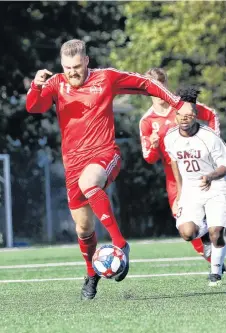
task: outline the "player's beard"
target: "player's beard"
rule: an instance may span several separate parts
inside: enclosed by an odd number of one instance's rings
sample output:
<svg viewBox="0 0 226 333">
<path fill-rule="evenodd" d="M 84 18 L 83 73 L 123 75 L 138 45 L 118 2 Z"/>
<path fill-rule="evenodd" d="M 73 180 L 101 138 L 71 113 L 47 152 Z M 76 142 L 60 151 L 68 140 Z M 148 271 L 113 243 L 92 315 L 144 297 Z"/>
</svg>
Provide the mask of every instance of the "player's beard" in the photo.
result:
<svg viewBox="0 0 226 333">
<path fill-rule="evenodd" d="M 76 88 L 82 86 L 86 79 L 87 75 L 87 71 L 85 71 L 81 74 L 67 75 L 67 79 L 71 86 L 76 87 Z"/>
<path fill-rule="evenodd" d="M 77 87 L 81 86 L 84 82 L 84 75 L 74 75 L 72 76 L 68 76 L 67 78 L 69 82 L 72 86 Z"/>
</svg>

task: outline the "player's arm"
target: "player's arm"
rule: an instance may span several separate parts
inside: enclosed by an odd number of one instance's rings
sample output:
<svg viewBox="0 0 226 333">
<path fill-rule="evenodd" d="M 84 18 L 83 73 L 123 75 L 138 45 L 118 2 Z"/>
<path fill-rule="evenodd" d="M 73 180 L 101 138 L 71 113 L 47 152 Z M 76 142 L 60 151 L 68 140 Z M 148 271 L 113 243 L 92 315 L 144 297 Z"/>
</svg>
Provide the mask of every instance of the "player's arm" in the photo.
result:
<svg viewBox="0 0 226 333">
<path fill-rule="evenodd" d="M 174 143 L 171 140 L 170 135 L 167 135 L 167 133 L 163 141 L 164 146 L 165 154 L 167 154 L 165 158 L 168 156 L 167 162 L 171 164 L 171 165 L 175 180 L 176 180 L 178 194 L 177 197 L 178 201 L 180 196 L 182 185 L 182 178 L 178 167 L 177 160 L 177 159 L 172 148 Z"/>
<path fill-rule="evenodd" d="M 52 75 L 52 73 L 46 70 L 41 70 L 37 72 L 35 77 L 31 84 L 31 86 L 27 94 L 26 103 L 26 110 L 30 113 L 43 113 L 47 111 L 52 105 L 53 103 L 54 89 L 53 84 L 51 79 L 47 81 L 46 82 L 48 75 Z"/>
<path fill-rule="evenodd" d="M 201 189 L 206 191 L 210 188 L 212 180 L 213 181 L 218 180 L 225 177 L 226 175 L 226 148 L 225 144 L 222 139 L 216 136 L 215 137 L 214 144 L 212 149 L 210 153 L 214 163 L 217 167 L 214 171 L 208 174 L 201 177 L 201 183 L 200 185 Z"/>
<path fill-rule="evenodd" d="M 177 200 L 179 200 L 181 192 L 182 184 L 182 179 L 178 166 L 177 161 L 176 161 L 172 159 L 171 160 L 171 165 L 175 180 L 176 180 L 177 188 Z"/>
<path fill-rule="evenodd" d="M 140 130 L 140 136 L 142 151 L 143 157 L 149 164 L 153 164 L 157 162 L 160 158 L 159 150 L 158 147 L 153 147 L 150 138 L 153 134 L 152 127 L 150 123 L 144 119 L 141 119 L 139 126 Z"/>
<path fill-rule="evenodd" d="M 122 94 L 123 88 L 128 95 L 129 90 L 133 94 L 147 94 L 158 97 L 164 100 L 169 104 L 179 110 L 184 103 L 179 96 L 176 96 L 172 93 L 165 87 L 161 84 L 154 80 L 145 77 L 139 74 L 120 71 L 113 69 L 107 69 L 106 71 L 107 75 L 113 86 L 114 92 L 116 94 Z"/>
<path fill-rule="evenodd" d="M 218 136 L 220 135 L 220 126 L 219 117 L 216 111 L 215 110 L 208 107 L 204 104 L 197 102 L 196 104 L 197 112 L 198 110 L 197 117 L 197 118 L 201 120 L 206 121 L 209 127 L 213 129 Z"/>
</svg>

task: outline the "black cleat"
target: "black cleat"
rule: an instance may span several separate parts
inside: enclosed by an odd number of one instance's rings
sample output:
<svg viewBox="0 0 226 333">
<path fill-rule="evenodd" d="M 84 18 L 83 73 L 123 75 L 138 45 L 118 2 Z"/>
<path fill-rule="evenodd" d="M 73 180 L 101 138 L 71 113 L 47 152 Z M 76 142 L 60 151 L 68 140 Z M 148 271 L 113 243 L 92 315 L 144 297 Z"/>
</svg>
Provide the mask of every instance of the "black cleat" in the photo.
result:
<svg viewBox="0 0 226 333">
<path fill-rule="evenodd" d="M 97 285 L 101 277 L 96 274 L 95 276 L 91 277 L 89 276 L 85 277 L 85 281 L 83 286 L 82 288 L 81 295 L 81 299 L 84 300 L 90 300 L 94 298 L 97 292 Z"/>
<path fill-rule="evenodd" d="M 124 270 L 120 275 L 115 278 L 115 281 L 119 282 L 123 280 L 126 276 L 128 274 L 129 268 L 129 257 L 130 247 L 128 243 L 126 243 L 124 247 L 121 249 L 124 253 L 126 257 L 126 265 Z"/>
<path fill-rule="evenodd" d="M 220 275 L 216 274 L 210 274 L 209 277 L 209 286 L 213 287 L 220 286 L 222 284 L 221 277 Z"/>
<path fill-rule="evenodd" d="M 222 269 L 222 276 L 224 274 L 226 270 L 225 267 L 224 263 L 223 262 Z M 210 268 L 210 272 L 208 278 L 209 281 L 210 279 L 211 274 L 212 276 L 211 271 L 211 265 Z"/>
</svg>

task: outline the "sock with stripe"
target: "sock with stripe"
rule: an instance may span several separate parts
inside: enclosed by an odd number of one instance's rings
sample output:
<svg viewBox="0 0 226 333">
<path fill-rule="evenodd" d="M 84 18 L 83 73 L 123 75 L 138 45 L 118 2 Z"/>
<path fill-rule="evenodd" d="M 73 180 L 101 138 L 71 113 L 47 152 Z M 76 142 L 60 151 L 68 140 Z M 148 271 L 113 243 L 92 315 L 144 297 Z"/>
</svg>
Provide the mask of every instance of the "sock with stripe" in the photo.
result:
<svg viewBox="0 0 226 333">
<path fill-rule="evenodd" d="M 78 241 L 80 248 L 80 250 L 86 263 L 87 273 L 90 277 L 97 275 L 92 267 L 92 258 L 96 250 L 97 242 L 97 240 L 95 232 L 94 231 L 91 235 L 85 238 L 79 238 L 78 236 Z"/>
<path fill-rule="evenodd" d="M 121 248 L 125 246 L 126 242 L 126 241 L 122 235 L 119 228 L 111 207 L 110 201 L 106 193 L 101 188 L 97 186 L 93 186 L 85 191 L 83 193 L 88 200 L 91 207 L 94 213 L 106 229 L 110 235 L 113 244 Z"/>
<path fill-rule="evenodd" d="M 222 275 L 222 266 L 224 262 L 225 254 L 226 250 L 226 246 L 225 246 L 221 248 L 216 248 L 212 243 L 212 247 L 211 264 L 211 273 L 214 274 Z"/>
</svg>

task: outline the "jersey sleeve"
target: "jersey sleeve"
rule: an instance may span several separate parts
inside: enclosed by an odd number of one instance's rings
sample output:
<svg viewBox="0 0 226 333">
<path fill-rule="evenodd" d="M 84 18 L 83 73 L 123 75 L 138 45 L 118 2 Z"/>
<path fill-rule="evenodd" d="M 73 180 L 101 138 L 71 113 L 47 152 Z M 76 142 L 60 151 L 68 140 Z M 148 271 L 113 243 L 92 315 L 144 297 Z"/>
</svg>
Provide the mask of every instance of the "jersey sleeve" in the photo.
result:
<svg viewBox="0 0 226 333">
<path fill-rule="evenodd" d="M 142 151 L 143 157 L 149 164 L 153 164 L 157 162 L 160 158 L 161 157 L 158 148 L 151 148 L 150 137 L 150 136 L 152 133 L 152 127 L 150 123 L 144 119 L 141 119 L 139 124 L 140 132 L 140 136 Z"/>
<path fill-rule="evenodd" d="M 108 77 L 112 83 L 115 94 L 122 94 L 123 88 L 127 95 L 130 90 L 132 94 L 144 94 L 148 93 L 149 95 L 158 97 L 164 100 L 169 104 L 179 110 L 184 103 L 179 96 L 176 96 L 172 93 L 165 87 L 161 84 L 154 80 L 145 77 L 137 73 L 132 73 L 121 71 L 112 68 L 106 70 Z"/>
<path fill-rule="evenodd" d="M 226 146 L 224 141 L 220 138 L 216 136 L 215 137 L 215 141 L 214 139 L 213 147 L 211 151 L 211 155 L 214 162 L 217 166 L 217 167 L 224 166 L 226 167 Z"/>
<path fill-rule="evenodd" d="M 198 112 L 197 117 L 199 119 L 207 122 L 208 126 L 213 129 L 218 136 L 220 135 L 220 126 L 219 117 L 216 111 L 215 110 L 208 107 L 204 104 L 197 102 L 196 107 Z"/>
<path fill-rule="evenodd" d="M 172 148 L 171 136 L 170 135 L 166 135 L 163 141 L 164 147 L 165 147 L 165 151 L 168 155 L 171 160 L 176 161 L 177 161 L 177 159 Z"/>
<path fill-rule="evenodd" d="M 50 109 L 54 102 L 54 98 L 56 98 L 55 81 L 53 76 L 52 78 L 48 79 L 45 84 L 41 87 L 36 86 L 32 80 L 31 86 L 27 94 L 26 103 L 26 110 L 30 113 L 43 113 L 47 111 Z"/>
</svg>

